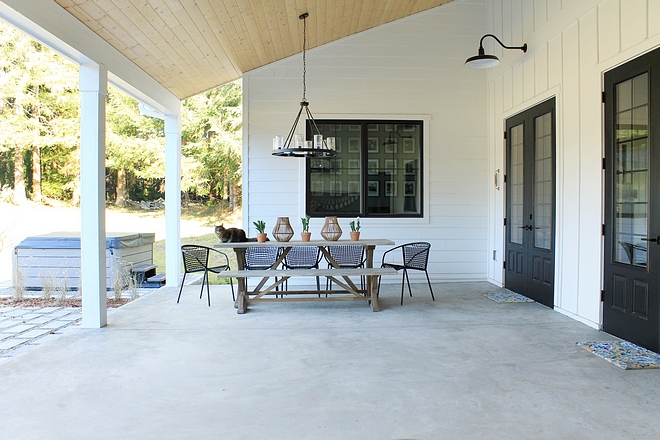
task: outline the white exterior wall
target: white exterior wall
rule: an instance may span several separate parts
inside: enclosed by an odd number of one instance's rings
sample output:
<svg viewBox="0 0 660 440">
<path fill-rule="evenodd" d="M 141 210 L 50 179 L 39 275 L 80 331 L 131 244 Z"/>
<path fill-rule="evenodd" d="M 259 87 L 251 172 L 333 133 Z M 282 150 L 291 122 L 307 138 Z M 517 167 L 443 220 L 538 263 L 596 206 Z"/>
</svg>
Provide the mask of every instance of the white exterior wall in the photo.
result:
<svg viewBox="0 0 660 440">
<path fill-rule="evenodd" d="M 487 145 L 487 73 L 464 68 L 463 63 L 478 47 L 478 40 L 487 28 L 487 6 L 482 0 L 458 0 L 453 3 L 371 30 L 307 52 L 307 98 L 315 118 L 414 119 L 425 121 L 424 180 L 424 217 L 420 219 L 382 219 L 366 218 L 362 220 L 362 237 L 387 237 L 399 244 L 412 241 L 428 241 L 432 244 L 429 267 L 431 280 L 486 280 L 488 264 L 488 190 L 491 179 Z M 298 238 L 301 227 L 299 219 L 305 215 L 305 189 L 304 160 L 271 156 L 273 135 L 287 135 L 297 112 L 302 94 L 302 59 L 299 55 L 244 75 L 244 180 L 243 189 L 244 229 L 254 237 L 253 221 L 263 219 L 270 234 L 278 216 L 288 216 Z M 318 238 L 323 219 L 313 218 L 309 230 Z M 347 239 L 350 218 L 340 218 L 340 223 Z M 376 262 L 384 249 L 376 248 Z"/>
<path fill-rule="evenodd" d="M 660 0 L 488 0 L 489 29 L 509 45 L 529 44 L 527 55 L 494 47 L 491 52 L 500 57 L 502 64 L 488 73 L 490 171 L 504 169 L 505 159 L 503 135 L 505 119 L 552 96 L 556 96 L 557 132 L 557 184 L 555 304 L 557 310 L 595 327 L 601 324 L 600 301 L 602 264 L 601 225 L 603 221 L 603 188 L 602 173 L 603 137 L 601 94 L 604 72 L 660 45 Z M 489 215 L 489 246 L 503 255 L 503 233 L 504 191 L 497 191 L 491 187 L 489 197 L 491 204 Z M 488 272 L 489 278 L 496 283 L 503 282 L 502 261 L 490 261 Z"/>
</svg>

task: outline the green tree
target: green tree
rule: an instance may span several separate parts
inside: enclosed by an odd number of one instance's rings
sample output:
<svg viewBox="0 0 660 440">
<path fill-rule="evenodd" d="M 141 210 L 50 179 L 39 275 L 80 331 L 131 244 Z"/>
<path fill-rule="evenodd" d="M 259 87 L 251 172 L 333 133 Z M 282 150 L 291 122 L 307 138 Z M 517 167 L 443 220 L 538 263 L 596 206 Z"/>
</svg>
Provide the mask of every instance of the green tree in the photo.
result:
<svg viewBox="0 0 660 440">
<path fill-rule="evenodd" d="M 78 145 L 78 124 L 79 94 L 77 88 L 78 69 L 58 55 L 10 26 L 0 24 L 0 126 L 0 151 L 13 152 L 14 164 L 14 199 L 17 204 L 26 200 L 26 190 L 25 159 L 29 156 L 32 168 L 31 183 L 33 200 L 40 202 L 42 198 L 42 165 L 41 154 L 44 149 L 59 149 Z"/>
<path fill-rule="evenodd" d="M 240 203 L 240 187 L 242 176 L 241 134 L 242 122 L 242 92 L 240 83 L 233 82 L 182 101 L 182 146 L 184 157 L 181 165 L 184 170 L 182 184 L 185 199 L 189 192 L 207 196 L 212 200 L 228 200 L 230 209 L 235 209 Z"/>
<path fill-rule="evenodd" d="M 114 87 L 109 87 L 106 111 L 106 167 L 116 173 L 116 195 L 115 204 L 120 205 L 125 205 L 129 198 L 129 178 L 136 177 L 142 179 L 164 179 L 164 134 L 163 121 L 155 118 L 140 115 L 138 102 Z"/>
</svg>

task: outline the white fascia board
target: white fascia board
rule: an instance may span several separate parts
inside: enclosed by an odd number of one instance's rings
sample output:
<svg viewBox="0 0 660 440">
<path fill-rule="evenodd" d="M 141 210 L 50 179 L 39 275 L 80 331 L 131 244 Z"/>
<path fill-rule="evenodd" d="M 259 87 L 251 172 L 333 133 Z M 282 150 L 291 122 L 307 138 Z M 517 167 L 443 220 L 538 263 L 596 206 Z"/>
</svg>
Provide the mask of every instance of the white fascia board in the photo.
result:
<svg viewBox="0 0 660 440">
<path fill-rule="evenodd" d="M 133 97 L 164 114 L 171 115 L 180 114 L 180 100 L 136 65 L 52 0 L 1 0 L 0 5 L 0 17 L 17 28 L 79 64 L 92 62 L 104 65 L 108 70 L 108 81 Z"/>
</svg>

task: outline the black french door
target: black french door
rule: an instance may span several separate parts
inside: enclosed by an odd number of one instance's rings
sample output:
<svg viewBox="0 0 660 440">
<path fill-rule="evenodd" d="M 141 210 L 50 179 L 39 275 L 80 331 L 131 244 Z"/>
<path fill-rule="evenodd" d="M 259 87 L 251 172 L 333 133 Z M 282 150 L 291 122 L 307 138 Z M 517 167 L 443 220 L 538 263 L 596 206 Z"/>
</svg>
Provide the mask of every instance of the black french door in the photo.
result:
<svg viewBox="0 0 660 440">
<path fill-rule="evenodd" d="M 603 304 L 603 329 L 607 332 L 657 352 L 660 348 L 660 152 L 658 137 L 660 127 L 660 50 L 655 50 L 605 74 L 605 220 Z"/>
<path fill-rule="evenodd" d="M 555 225 L 555 177 L 556 173 L 555 154 L 555 99 L 553 98 L 508 119 L 506 123 L 506 150 L 507 154 L 506 203 L 505 287 L 530 298 L 549 307 L 554 307 Z"/>
</svg>

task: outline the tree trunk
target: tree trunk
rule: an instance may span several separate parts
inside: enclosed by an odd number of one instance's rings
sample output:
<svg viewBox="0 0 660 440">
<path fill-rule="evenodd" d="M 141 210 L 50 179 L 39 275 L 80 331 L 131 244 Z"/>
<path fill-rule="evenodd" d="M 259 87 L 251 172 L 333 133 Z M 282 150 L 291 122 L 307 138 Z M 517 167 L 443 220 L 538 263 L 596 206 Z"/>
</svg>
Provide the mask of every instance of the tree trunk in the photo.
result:
<svg viewBox="0 0 660 440">
<path fill-rule="evenodd" d="M 32 153 L 32 200 L 38 203 L 42 203 L 41 171 L 41 167 L 40 148 L 37 146 L 33 146 Z"/>
<path fill-rule="evenodd" d="M 23 204 L 27 201 L 25 184 L 24 181 L 25 177 L 24 162 L 23 151 L 19 148 L 15 146 L 14 159 L 14 192 L 13 196 L 15 204 Z"/>
<path fill-rule="evenodd" d="M 236 193 L 236 186 L 233 182 L 229 182 L 229 209 L 232 211 L 236 209 L 237 205 L 236 200 L 237 200 Z"/>
<path fill-rule="evenodd" d="M 128 199 L 126 181 L 126 170 L 120 167 L 117 171 L 116 197 L 115 204 L 119 206 L 125 206 Z"/>
</svg>

